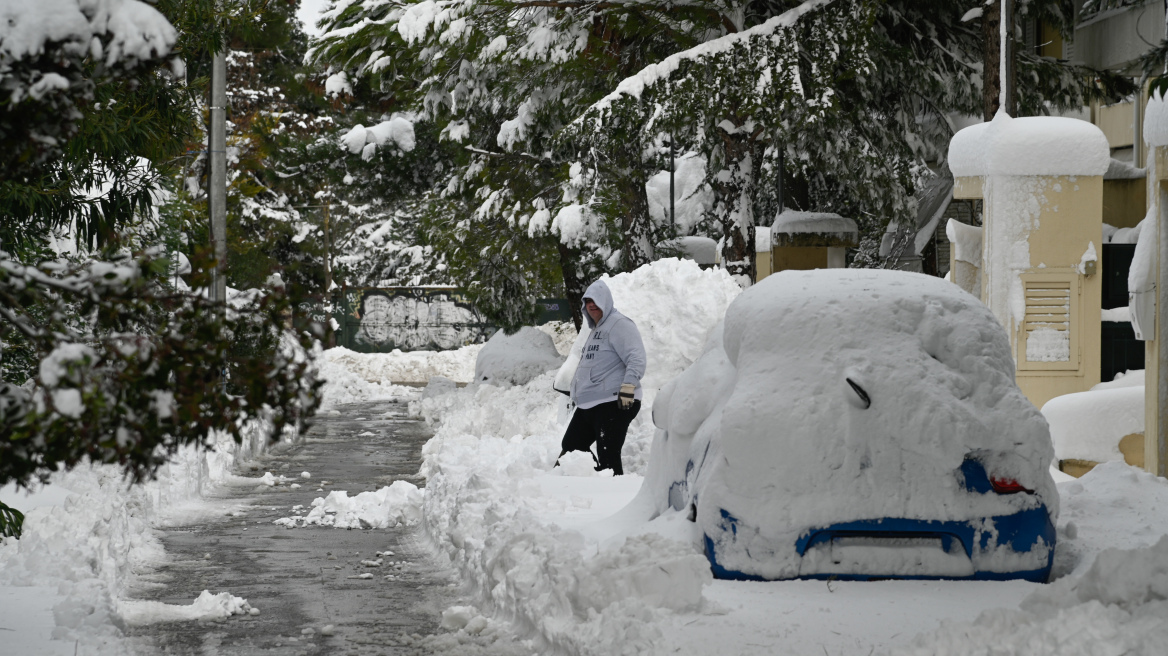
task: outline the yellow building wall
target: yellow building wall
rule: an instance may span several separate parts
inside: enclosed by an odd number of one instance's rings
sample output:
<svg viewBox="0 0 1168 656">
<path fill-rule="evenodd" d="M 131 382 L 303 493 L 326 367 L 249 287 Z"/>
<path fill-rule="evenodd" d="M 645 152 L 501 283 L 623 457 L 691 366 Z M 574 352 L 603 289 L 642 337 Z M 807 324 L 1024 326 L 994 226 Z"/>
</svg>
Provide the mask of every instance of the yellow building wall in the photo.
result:
<svg viewBox="0 0 1168 656">
<path fill-rule="evenodd" d="M 1022 325 L 1015 327 L 1012 337 L 1016 361 L 1019 365 L 1016 375 L 1017 384 L 1037 408 L 1056 396 L 1085 391 L 1100 382 L 1101 305 L 1102 281 L 1097 261 L 1095 271 L 1084 274 L 1075 271 L 1089 245 L 1094 244 L 1097 258 L 1101 258 L 1101 218 L 1103 183 L 1102 176 L 1037 176 L 1039 208 L 1038 225 L 1029 235 L 1030 268 L 1026 273 L 1032 276 L 1063 276 L 1077 282 L 1077 303 L 1071 319 L 1077 348 L 1072 348 L 1071 359 L 1078 358 L 1077 369 L 1029 369 L 1024 362 L 1025 356 Z"/>
<path fill-rule="evenodd" d="M 755 253 L 755 283 L 761 281 L 772 273 L 772 252 L 763 251 Z"/>
<path fill-rule="evenodd" d="M 772 249 L 772 271 L 777 272 L 787 270 L 807 270 L 827 268 L 828 262 L 828 247 L 807 247 L 777 246 Z"/>
<path fill-rule="evenodd" d="M 983 179 L 980 177 L 956 177 L 953 192 L 954 199 L 961 200 L 974 200 L 983 198 Z"/>
<path fill-rule="evenodd" d="M 1133 227 L 1146 216 L 1146 179 L 1141 178 L 1132 180 L 1105 180 L 1103 184 L 1103 222 L 1118 228 Z"/>
<path fill-rule="evenodd" d="M 1132 146 L 1134 133 L 1134 108 L 1132 102 L 1123 102 L 1111 105 L 1101 106 L 1097 109 L 1095 123 L 1102 130 L 1108 141 L 1109 145 L 1112 149 Z"/>
</svg>

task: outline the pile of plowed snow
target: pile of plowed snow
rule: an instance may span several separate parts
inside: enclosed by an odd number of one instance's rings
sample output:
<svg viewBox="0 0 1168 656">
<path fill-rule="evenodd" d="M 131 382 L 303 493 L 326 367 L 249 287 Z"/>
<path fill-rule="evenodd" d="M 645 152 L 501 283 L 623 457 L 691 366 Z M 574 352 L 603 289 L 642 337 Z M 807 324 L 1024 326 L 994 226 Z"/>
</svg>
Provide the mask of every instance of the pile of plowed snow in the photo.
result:
<svg viewBox="0 0 1168 656">
<path fill-rule="evenodd" d="M 708 562 L 688 544 L 655 535 L 635 536 L 600 550 L 592 546 L 588 557 L 581 559 L 582 537 L 541 519 L 552 504 L 537 481 L 552 473 L 567 419 L 564 397 L 552 389 L 553 373 L 547 373 L 522 386 L 475 385 L 411 402 L 411 411 L 438 425 L 435 436 L 425 447 L 422 473 L 428 478 L 423 503 L 424 522 L 437 546 L 490 603 L 538 632 L 542 639 L 570 653 L 631 653 L 649 650 L 661 636 L 652 619 L 664 609 L 693 610 L 701 606 L 701 588 L 711 580 Z M 640 330 L 648 355 L 644 409 L 630 428 L 623 455 L 627 476 L 613 485 L 637 487 L 653 431 L 648 412 L 657 389 L 691 364 L 700 354 L 708 334 L 741 290 L 723 270 L 701 270 L 693 261 L 668 259 L 607 279 L 617 309 L 631 318 Z"/>
<path fill-rule="evenodd" d="M 425 351 L 405 352 L 397 351 L 381 354 L 365 354 L 338 347 L 324 351 L 318 362 L 320 377 L 325 381 L 322 397 L 322 408 L 337 404 L 382 400 L 407 396 L 410 391 L 402 389 L 402 385 L 425 384 L 431 377 L 444 376 L 452 379 L 456 382 L 467 383 L 473 379 L 476 359 L 483 345 L 470 345 L 454 351 Z"/>
</svg>

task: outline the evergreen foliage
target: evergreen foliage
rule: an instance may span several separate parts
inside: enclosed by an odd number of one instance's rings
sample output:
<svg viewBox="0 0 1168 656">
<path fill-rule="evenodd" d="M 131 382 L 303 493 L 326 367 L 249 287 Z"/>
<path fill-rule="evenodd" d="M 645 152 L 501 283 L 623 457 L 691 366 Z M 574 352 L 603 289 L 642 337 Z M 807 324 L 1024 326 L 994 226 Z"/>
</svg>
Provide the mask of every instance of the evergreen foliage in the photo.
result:
<svg viewBox="0 0 1168 656">
<path fill-rule="evenodd" d="M 451 269 L 460 284 L 492 286 L 495 315 L 519 309 L 536 289 L 562 290 L 572 299 L 599 273 L 627 270 L 655 257 L 658 245 L 677 234 L 678 227 L 650 217 L 644 183 L 666 166 L 670 148 L 706 161 L 706 183 L 715 198 L 704 220 L 681 229 L 722 240 L 723 260 L 733 274 L 749 274 L 753 226 L 770 224 L 779 206 L 837 212 L 857 219 L 870 247 L 856 261 L 879 264 L 873 245 L 888 223 L 914 216 L 916 189 L 943 169 L 953 114 L 981 115 L 985 42 L 977 15 L 967 21 L 968 3 L 915 0 L 841 0 L 657 3 L 512 2 L 501 0 L 336 1 L 322 20 L 327 31 L 309 54 L 331 73 L 326 86 L 358 98 L 374 98 L 438 131 L 441 139 L 463 149 L 421 200 L 422 206 L 454 210 L 427 227 L 428 241 L 458 264 Z M 1116 98 L 1132 86 L 1118 76 L 1021 51 L 1017 63 L 1019 114 L 1029 115 L 1082 105 L 1094 98 Z M 1074 11 L 1064 0 L 1018 2 L 1018 20 L 1040 19 L 1070 35 Z"/>
<path fill-rule="evenodd" d="M 21 536 L 24 517 L 23 513 L 0 502 L 0 538 L 7 537 L 13 537 L 18 538 Z"/>
<path fill-rule="evenodd" d="M 157 10 L 134 0 L 88 0 L 70 20 L 30 21 L 46 33 L 9 33 L 38 11 L 33 4 L 9 8 L 10 22 L 0 28 L 0 87 L 9 91 L 0 107 L 0 140 L 19 155 L 0 163 L 0 482 L 24 485 L 84 461 L 119 464 L 133 482 L 147 478 L 182 445 L 205 445 L 214 431 L 240 438 L 249 422 L 269 422 L 277 439 L 288 429 L 301 428 L 315 409 L 319 385 L 308 352 L 323 334 L 320 326 L 295 317 L 291 301 L 278 284 L 235 295 L 229 308 L 213 305 L 178 277 L 182 251 L 202 270 L 208 262 L 199 246 L 198 182 L 183 175 L 191 168 L 185 154 L 199 137 L 197 105 L 204 79 L 186 76 L 174 52 L 189 58 L 195 72 L 234 34 L 295 34 L 292 2 L 161 1 Z"/>
</svg>

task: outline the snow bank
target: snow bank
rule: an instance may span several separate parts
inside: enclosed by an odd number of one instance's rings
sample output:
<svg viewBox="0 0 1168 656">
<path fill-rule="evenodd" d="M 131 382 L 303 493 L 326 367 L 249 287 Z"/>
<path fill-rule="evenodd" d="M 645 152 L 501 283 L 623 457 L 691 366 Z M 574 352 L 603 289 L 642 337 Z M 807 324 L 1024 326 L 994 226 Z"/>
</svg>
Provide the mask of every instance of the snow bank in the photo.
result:
<svg viewBox="0 0 1168 656">
<path fill-rule="evenodd" d="M 318 360 L 320 376 L 325 382 L 322 395 L 322 406 L 326 407 L 340 403 L 350 403 L 406 396 L 409 391 L 401 388 L 401 384 L 426 384 L 433 376 L 446 376 L 457 382 L 468 383 L 473 380 L 476 357 L 483 345 L 471 345 L 452 351 L 417 351 L 406 353 L 397 350 L 387 354 L 361 354 L 342 347 L 327 349 Z"/>
<path fill-rule="evenodd" d="M 1025 176 L 1046 175 L 1105 175 L 1110 165 L 1110 149 L 1104 133 L 1090 122 L 1062 117 L 1033 117 L 1013 118 L 1000 111 L 991 122 L 972 125 L 957 132 L 951 140 L 948 153 L 949 166 L 955 177 L 998 175 Z"/>
<path fill-rule="evenodd" d="M 1168 481 L 1120 463 L 1103 463 L 1076 481 L 1061 484 L 1066 525 L 1061 528 L 1060 555 L 1074 558 L 1062 568 L 1074 574 L 1037 589 L 1022 601 L 1020 609 L 998 609 L 985 612 L 973 623 L 943 623 L 939 630 L 916 637 L 910 647 L 893 653 L 936 656 L 993 654 L 997 656 L 1032 656 L 1076 654 L 1160 654 L 1168 652 L 1168 573 L 1168 536 L 1164 536 L 1162 509 L 1168 506 Z"/>
<path fill-rule="evenodd" d="M 1099 462 L 1125 459 L 1119 448 L 1119 441 L 1127 435 L 1145 432 L 1144 396 L 1146 387 L 1135 382 L 1136 376 L 1126 376 L 1120 380 L 1123 384 L 1108 388 L 1095 388 L 1089 391 L 1064 395 L 1052 399 L 1043 406 L 1042 413 L 1049 423 L 1056 459 L 1075 459 Z"/>
<path fill-rule="evenodd" d="M 727 309 L 723 339 L 711 339 L 701 360 L 661 391 L 653 411 L 658 426 L 648 478 L 657 512 L 686 509 L 696 497 L 697 522 L 726 569 L 769 578 L 789 578 L 801 573 L 796 541 L 810 527 L 885 517 L 971 521 L 1037 507 L 1043 501 L 1055 517 L 1059 500 L 1047 467 L 1053 456 L 1047 424 L 1016 386 L 1008 337 L 987 307 L 944 280 L 906 272 L 875 270 L 780 271 L 747 290 Z M 974 453 L 991 475 L 1012 478 L 1037 494 L 988 495 L 969 492 L 957 480 L 958 469 Z M 998 553 L 973 547 L 976 570 L 1012 571 Z M 1034 570 L 1046 565 L 1050 545 L 1017 558 L 1035 559 Z M 725 513 L 741 520 L 733 531 L 726 524 Z"/>
<path fill-rule="evenodd" d="M 518 385 L 526 384 L 539 375 L 559 368 L 564 360 L 560 355 L 552 338 L 547 333 L 531 327 L 522 327 L 514 335 L 508 335 L 502 330 L 497 331 L 482 347 L 476 359 L 474 378 L 475 384 Z"/>
<path fill-rule="evenodd" d="M 742 290 L 724 270 L 703 270 L 692 260 L 669 258 L 656 261 L 633 271 L 611 277 L 603 276 L 612 292 L 614 307 L 634 321 L 640 332 L 648 354 L 647 371 L 641 385 L 647 390 L 658 389 L 695 361 L 701 353 L 708 332 L 722 317 L 729 304 Z"/>
<path fill-rule="evenodd" d="M 707 561 L 688 543 L 653 533 L 635 536 L 603 547 L 588 543 L 581 533 L 549 524 L 544 515 L 551 510 L 565 511 L 542 493 L 540 480 L 572 481 L 572 476 L 548 476 L 556 459 L 568 416 L 561 395 L 552 390 L 553 373 L 546 373 L 521 386 L 480 385 L 410 403 L 410 410 L 439 425 L 434 436 L 424 447 L 422 474 L 428 478 L 423 503 L 423 523 L 436 545 L 480 595 L 485 614 L 497 610 L 529 627 L 554 648 L 577 654 L 645 653 L 662 635 L 654 620 L 667 610 L 696 609 L 701 605 L 701 588 L 711 579 Z M 651 431 L 647 410 L 657 389 L 699 356 L 708 333 L 740 290 L 722 270 L 702 270 L 690 260 L 665 259 L 607 279 L 617 309 L 636 321 L 648 354 L 645 409 L 631 427 L 623 455 L 628 476 L 615 478 L 581 478 L 614 486 L 637 481 L 635 473 L 643 470 Z"/>
<path fill-rule="evenodd" d="M 276 519 L 274 523 L 292 528 L 310 525 L 331 526 L 339 528 L 387 528 L 416 525 L 420 519 L 423 492 L 417 487 L 406 481 L 399 480 L 376 491 L 360 493 L 350 498 L 345 490 L 336 490 L 329 493 L 327 497 L 314 499 L 308 514 Z"/>
<path fill-rule="evenodd" d="M 204 613 L 211 606 L 234 599 L 224 593 L 189 607 L 125 605 L 117 599 L 127 588 L 135 569 L 164 559 L 163 547 L 149 529 L 152 525 L 173 520 L 195 510 L 202 495 L 217 485 L 235 480 L 231 472 L 237 461 L 249 459 L 266 449 L 271 426 L 255 422 L 247 428 L 245 440 L 240 446 L 224 434 L 205 452 L 187 446 L 159 470 L 157 480 L 128 488 L 119 467 L 111 466 L 80 466 L 72 471 L 53 474 L 52 484 L 34 498 L 5 495 L 4 502 L 26 512 L 22 538 L 0 540 L 0 586 L 53 586 L 60 596 L 53 610 L 56 624 L 51 637 L 81 645 L 81 653 L 121 652 L 120 640 L 123 621 L 151 621 L 162 618 L 183 619 L 182 613 Z"/>
</svg>

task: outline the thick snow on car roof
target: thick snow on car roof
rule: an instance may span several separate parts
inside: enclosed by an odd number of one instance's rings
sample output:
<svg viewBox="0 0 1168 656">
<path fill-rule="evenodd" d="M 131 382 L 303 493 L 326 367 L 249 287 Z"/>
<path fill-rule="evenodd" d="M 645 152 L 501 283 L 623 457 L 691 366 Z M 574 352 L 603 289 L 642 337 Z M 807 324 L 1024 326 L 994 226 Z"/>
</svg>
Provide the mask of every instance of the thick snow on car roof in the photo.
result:
<svg viewBox="0 0 1168 656">
<path fill-rule="evenodd" d="M 1044 503 L 1057 515 L 1057 494 L 1048 470 L 1053 454 L 1047 422 L 1016 386 L 1008 336 L 985 305 L 949 282 L 928 276 L 895 271 L 847 270 L 783 271 L 746 290 L 727 310 L 721 343 L 712 339 L 705 356 L 658 395 L 655 422 L 669 433 L 661 438 L 663 459 L 656 497 L 660 508 L 667 492 L 661 489 L 693 460 L 688 491 L 697 497 L 697 521 L 703 528 L 717 526 L 726 512 L 758 528 L 758 553 L 782 544 L 793 545 L 789 553 L 768 557 L 766 576 L 790 574 L 798 565 L 793 542 L 809 528 L 862 519 L 896 518 L 960 520 L 1009 514 Z M 998 495 L 969 493 L 956 473 L 966 457 L 975 454 L 993 476 L 1014 479 L 1037 494 Z M 738 534 L 743 559 L 749 560 L 750 539 Z M 744 565 L 728 553 L 727 566 Z"/>
</svg>

